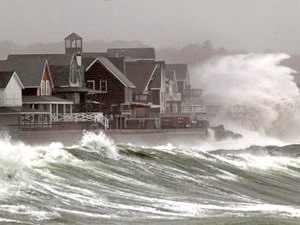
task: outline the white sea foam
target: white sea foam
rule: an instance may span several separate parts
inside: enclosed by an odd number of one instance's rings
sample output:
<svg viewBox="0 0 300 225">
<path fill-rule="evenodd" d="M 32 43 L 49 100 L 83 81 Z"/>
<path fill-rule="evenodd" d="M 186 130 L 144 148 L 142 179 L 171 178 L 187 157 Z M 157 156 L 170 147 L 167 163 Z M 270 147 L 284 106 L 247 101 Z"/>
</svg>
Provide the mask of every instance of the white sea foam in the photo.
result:
<svg viewBox="0 0 300 225">
<path fill-rule="evenodd" d="M 232 124 L 236 127 L 241 127 L 244 129 L 254 130 L 262 134 L 266 134 L 282 138 L 292 138 L 297 140 L 299 138 L 298 131 L 300 127 L 300 93 L 292 75 L 295 71 L 279 64 L 290 56 L 283 54 L 241 54 L 227 56 L 215 59 L 195 69 L 195 73 L 200 74 L 195 79 L 194 84 L 198 82 L 204 90 L 202 100 L 208 104 L 221 105 L 224 109 L 217 119 L 217 123 L 224 123 L 229 129 Z"/>
<path fill-rule="evenodd" d="M 118 151 L 116 146 L 114 142 L 102 132 L 99 132 L 98 134 L 91 132 L 84 132 L 80 145 L 84 147 L 88 147 L 90 150 L 95 151 L 104 151 L 104 154 L 105 152 L 107 156 L 113 159 L 118 159 Z"/>
</svg>

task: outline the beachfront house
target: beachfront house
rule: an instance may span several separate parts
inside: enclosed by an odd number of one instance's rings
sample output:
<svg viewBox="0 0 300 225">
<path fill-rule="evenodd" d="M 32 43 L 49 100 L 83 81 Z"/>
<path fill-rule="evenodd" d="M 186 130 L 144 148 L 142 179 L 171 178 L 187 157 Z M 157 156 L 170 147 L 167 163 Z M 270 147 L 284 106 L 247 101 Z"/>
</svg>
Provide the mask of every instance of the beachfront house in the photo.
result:
<svg viewBox="0 0 300 225">
<path fill-rule="evenodd" d="M 0 71 L 0 130 L 4 129 L 8 127 L 18 125 L 18 119 L 21 114 L 22 110 L 22 89 L 24 89 L 24 87 L 16 72 L 12 71 Z"/>
<path fill-rule="evenodd" d="M 12 71 L 0 71 L 0 107 L 21 107 L 22 105 L 22 89 L 24 89 L 24 87 L 16 72 Z"/>
<path fill-rule="evenodd" d="M 51 115 L 54 114 L 71 112 L 73 102 L 52 96 L 53 88 L 53 82 L 51 74 L 47 60 L 4 60 L 0 62 L 0 70 L 6 70 L 15 71 L 18 75 L 24 87 L 22 91 L 22 106 L 26 108 L 30 111 L 32 111 L 32 114 L 29 113 L 25 116 L 21 118 L 20 123 L 22 125 L 32 127 L 38 126 L 51 125 L 52 119 Z"/>
<path fill-rule="evenodd" d="M 118 120 L 116 127 L 121 128 L 123 123 L 122 118 L 123 114 L 123 107 L 127 105 L 131 105 L 132 101 L 132 95 L 133 91 L 136 87 L 111 61 L 104 57 L 99 57 L 95 59 L 91 58 L 85 58 L 83 62 L 85 66 L 85 74 L 86 86 L 90 89 L 94 90 L 95 93 L 88 95 L 87 99 L 89 111 L 102 112 L 110 118 L 113 119 Z"/>
<path fill-rule="evenodd" d="M 82 38 L 77 35 L 73 33 L 65 38 L 65 50 L 66 54 L 14 54 L 8 56 L 7 60 L 15 62 L 43 60 L 47 60 L 51 74 L 53 83 L 53 87 L 52 91 L 54 96 L 74 102 L 73 111 L 76 112 L 85 111 L 85 98 L 86 94 L 92 91 L 85 88 L 84 72 L 84 68 L 82 64 L 81 54 L 82 48 Z"/>
</svg>

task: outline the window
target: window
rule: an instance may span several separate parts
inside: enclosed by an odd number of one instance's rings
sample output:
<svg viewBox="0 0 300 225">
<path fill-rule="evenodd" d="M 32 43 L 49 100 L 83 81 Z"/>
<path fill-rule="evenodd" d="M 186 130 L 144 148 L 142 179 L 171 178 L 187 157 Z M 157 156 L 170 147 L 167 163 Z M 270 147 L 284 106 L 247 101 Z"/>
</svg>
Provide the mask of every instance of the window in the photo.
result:
<svg viewBox="0 0 300 225">
<path fill-rule="evenodd" d="M 76 40 L 71 40 L 71 48 L 75 48 L 76 46 Z"/>
<path fill-rule="evenodd" d="M 45 80 L 42 80 L 41 83 L 41 88 L 40 86 L 41 91 L 40 93 L 42 94 L 40 95 L 45 95 L 46 93 L 46 84 Z"/>
<path fill-rule="evenodd" d="M 92 89 L 94 90 L 95 88 L 95 81 L 93 80 L 87 80 L 86 84 L 87 82 L 86 86 L 87 84 L 87 88 Z"/>
<path fill-rule="evenodd" d="M 140 101 L 147 101 L 147 95 L 140 95 Z"/>
<path fill-rule="evenodd" d="M 46 85 L 45 89 L 46 87 L 45 95 L 50 95 L 50 89 L 51 89 L 49 80 L 46 80 Z"/>
<path fill-rule="evenodd" d="M 71 43 L 70 40 L 66 40 L 65 45 L 66 43 L 66 48 L 70 48 L 71 47 Z"/>
<path fill-rule="evenodd" d="M 100 86 L 100 90 L 99 88 L 100 92 L 105 93 L 107 93 L 107 81 L 104 80 L 100 80 L 99 84 Z"/>
<path fill-rule="evenodd" d="M 76 40 L 76 44 L 77 48 L 81 48 L 81 40 Z"/>
</svg>

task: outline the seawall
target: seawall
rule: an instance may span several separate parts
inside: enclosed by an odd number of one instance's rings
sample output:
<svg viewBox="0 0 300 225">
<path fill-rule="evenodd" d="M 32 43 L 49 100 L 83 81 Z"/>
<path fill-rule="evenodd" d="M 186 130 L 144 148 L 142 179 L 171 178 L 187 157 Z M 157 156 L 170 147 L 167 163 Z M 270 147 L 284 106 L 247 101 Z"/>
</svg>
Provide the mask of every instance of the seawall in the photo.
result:
<svg viewBox="0 0 300 225">
<path fill-rule="evenodd" d="M 195 142 L 207 139 L 207 133 L 206 129 L 148 129 L 144 130 L 138 129 L 133 129 L 131 130 L 89 130 L 96 133 L 103 132 L 117 143 L 129 143 L 141 145 L 164 145 L 169 143 L 176 144 Z M 84 130 L 41 130 L 27 131 L 11 130 L 9 131 L 2 131 L 2 137 L 9 136 L 13 142 L 21 142 L 32 145 L 47 144 L 54 142 L 60 142 L 66 145 L 72 145 L 80 142 L 83 135 Z"/>
</svg>

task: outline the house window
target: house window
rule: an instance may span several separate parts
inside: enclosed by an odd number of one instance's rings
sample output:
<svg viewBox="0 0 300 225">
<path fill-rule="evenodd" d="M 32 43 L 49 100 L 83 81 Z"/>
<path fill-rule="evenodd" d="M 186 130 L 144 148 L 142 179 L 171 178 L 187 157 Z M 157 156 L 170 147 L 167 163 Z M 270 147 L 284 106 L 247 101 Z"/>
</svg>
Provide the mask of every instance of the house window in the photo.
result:
<svg viewBox="0 0 300 225">
<path fill-rule="evenodd" d="M 99 84 L 100 86 L 100 90 L 99 88 L 100 92 L 105 93 L 107 93 L 107 81 L 104 80 L 100 80 Z"/>
<path fill-rule="evenodd" d="M 95 88 L 95 81 L 93 80 L 87 80 L 86 84 L 87 82 L 86 86 L 87 84 L 87 88 L 92 89 L 94 90 Z"/>
<path fill-rule="evenodd" d="M 70 48 L 71 47 L 71 43 L 70 40 L 66 40 L 66 48 Z"/>
<path fill-rule="evenodd" d="M 41 95 L 45 95 L 46 93 L 46 84 L 45 80 L 43 80 L 41 81 L 41 85 L 40 89 L 41 87 L 41 93 L 40 91 Z"/>
<path fill-rule="evenodd" d="M 49 80 L 46 80 L 46 88 L 45 86 L 46 90 L 45 93 L 46 95 L 50 95 L 50 84 Z"/>
<path fill-rule="evenodd" d="M 147 95 L 140 95 L 140 101 L 147 101 Z"/>
</svg>

